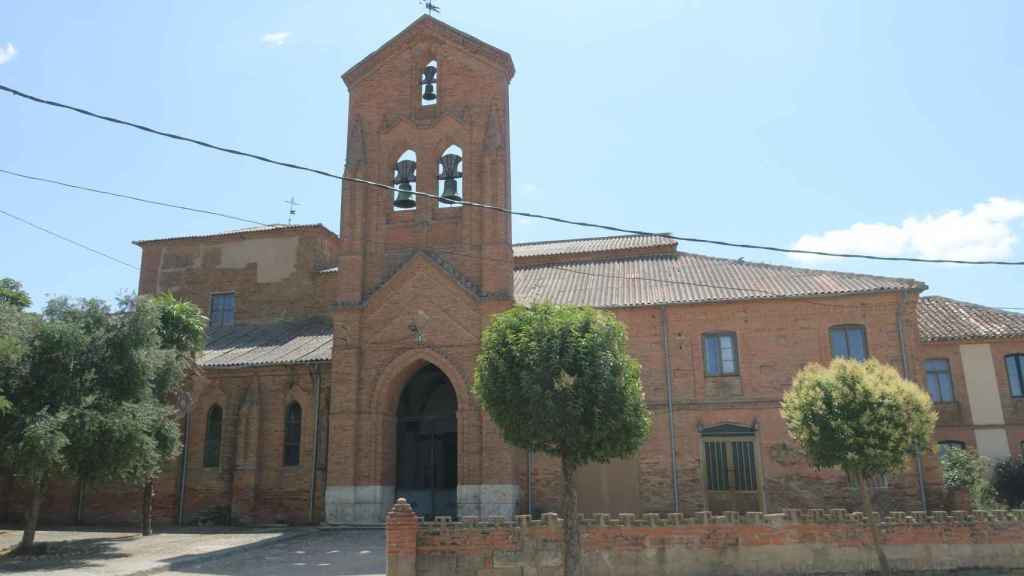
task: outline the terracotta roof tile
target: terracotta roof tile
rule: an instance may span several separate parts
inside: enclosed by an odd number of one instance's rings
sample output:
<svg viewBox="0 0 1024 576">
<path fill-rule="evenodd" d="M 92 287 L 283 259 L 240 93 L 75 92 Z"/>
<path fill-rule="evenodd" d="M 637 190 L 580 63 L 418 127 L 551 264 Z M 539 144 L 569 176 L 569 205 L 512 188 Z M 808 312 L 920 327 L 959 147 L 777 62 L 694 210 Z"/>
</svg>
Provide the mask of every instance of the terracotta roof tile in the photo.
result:
<svg viewBox="0 0 1024 576">
<path fill-rule="evenodd" d="M 294 321 L 283 321 L 266 324 L 239 324 L 208 328 L 206 347 L 198 362 L 201 367 L 207 368 L 260 366 L 330 361 L 332 356 L 333 340 L 333 328 L 330 319 L 316 317 Z"/>
<path fill-rule="evenodd" d="M 919 328 L 923 341 L 981 340 L 993 339 L 1024 338 L 1024 314 L 1016 313 L 951 299 L 939 296 L 928 296 L 920 299 L 917 309 Z"/>
<path fill-rule="evenodd" d="M 667 304 L 729 301 L 871 293 L 901 290 L 924 290 L 926 285 L 914 280 L 790 267 L 711 257 L 686 253 L 670 255 L 587 262 L 570 262 L 514 270 L 514 297 L 517 302 L 526 304 L 547 301 L 553 303 L 587 305 L 598 307 L 630 307 Z"/>
<path fill-rule="evenodd" d="M 677 241 L 667 237 L 651 235 L 624 235 L 601 237 L 513 244 L 513 254 L 515 258 L 524 258 L 570 254 L 581 254 L 612 251 L 631 250 L 639 248 L 662 247 L 673 247 L 677 246 Z"/>
<path fill-rule="evenodd" d="M 208 234 L 191 235 L 132 241 L 132 243 L 140 246 L 151 243 L 179 240 L 210 239 L 217 239 L 243 235 L 261 236 L 289 231 L 316 230 L 331 236 L 337 236 L 322 224 L 312 224 L 290 225 L 279 224 L 265 227 L 252 227 Z"/>
</svg>

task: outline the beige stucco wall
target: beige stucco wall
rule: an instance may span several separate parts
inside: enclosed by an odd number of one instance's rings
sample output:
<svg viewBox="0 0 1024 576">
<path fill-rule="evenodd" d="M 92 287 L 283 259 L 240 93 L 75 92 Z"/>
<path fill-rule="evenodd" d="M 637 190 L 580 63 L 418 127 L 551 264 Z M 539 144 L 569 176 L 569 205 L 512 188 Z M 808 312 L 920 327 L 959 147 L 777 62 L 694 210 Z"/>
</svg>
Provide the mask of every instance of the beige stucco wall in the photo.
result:
<svg viewBox="0 0 1024 576">
<path fill-rule="evenodd" d="M 257 283 L 272 283 L 286 279 L 295 271 L 298 253 L 299 237 L 295 236 L 264 238 L 254 238 L 236 242 L 226 243 L 217 247 L 221 250 L 219 268 L 239 269 L 247 266 L 252 263 L 257 263 Z"/>
<path fill-rule="evenodd" d="M 975 426 L 1004 426 L 1005 422 L 991 346 L 987 344 L 961 344 L 960 351 L 972 420 Z M 979 428 L 974 430 L 978 454 L 995 459 L 1007 458 L 1010 454 L 1009 444 L 1005 428 Z"/>
</svg>

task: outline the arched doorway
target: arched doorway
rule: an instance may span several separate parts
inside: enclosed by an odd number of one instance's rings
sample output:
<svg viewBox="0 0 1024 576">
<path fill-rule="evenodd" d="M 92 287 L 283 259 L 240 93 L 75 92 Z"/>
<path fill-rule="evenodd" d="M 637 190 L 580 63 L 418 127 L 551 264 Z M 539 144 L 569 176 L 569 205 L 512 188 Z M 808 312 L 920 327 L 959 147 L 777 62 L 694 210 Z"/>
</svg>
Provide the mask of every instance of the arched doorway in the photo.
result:
<svg viewBox="0 0 1024 576">
<path fill-rule="evenodd" d="M 400 397 L 397 413 L 397 460 L 396 497 L 403 497 L 410 503 L 417 514 L 429 517 L 441 515 L 457 516 L 457 401 L 453 387 L 443 372 L 435 366 L 428 364 L 415 373 L 406 384 Z"/>
</svg>

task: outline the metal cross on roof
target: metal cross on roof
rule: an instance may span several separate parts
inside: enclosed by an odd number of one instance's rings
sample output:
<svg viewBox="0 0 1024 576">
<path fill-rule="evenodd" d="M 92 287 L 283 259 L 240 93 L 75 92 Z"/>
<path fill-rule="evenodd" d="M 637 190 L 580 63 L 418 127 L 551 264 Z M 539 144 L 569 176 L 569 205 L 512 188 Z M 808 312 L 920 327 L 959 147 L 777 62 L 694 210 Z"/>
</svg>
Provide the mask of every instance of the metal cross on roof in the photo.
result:
<svg viewBox="0 0 1024 576">
<path fill-rule="evenodd" d="M 293 216 L 296 214 L 295 206 L 301 205 L 295 201 L 293 196 L 290 200 L 284 202 L 290 206 L 288 224 L 291 225 Z"/>
<path fill-rule="evenodd" d="M 420 3 L 424 6 L 428 13 L 428 14 L 433 13 L 439 13 L 441 8 L 430 0 L 420 0 Z"/>
</svg>

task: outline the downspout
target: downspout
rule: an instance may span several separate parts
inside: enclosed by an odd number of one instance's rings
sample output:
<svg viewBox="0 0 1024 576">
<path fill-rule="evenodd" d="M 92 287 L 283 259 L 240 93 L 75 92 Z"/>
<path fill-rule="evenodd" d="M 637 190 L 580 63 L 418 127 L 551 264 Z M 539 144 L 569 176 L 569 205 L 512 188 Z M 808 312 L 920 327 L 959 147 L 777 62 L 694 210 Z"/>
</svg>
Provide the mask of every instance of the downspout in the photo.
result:
<svg viewBox="0 0 1024 576">
<path fill-rule="evenodd" d="M 908 292 L 905 288 L 900 291 L 900 301 L 897 308 L 896 321 L 897 319 L 897 334 L 899 345 L 903 376 L 906 380 L 910 378 L 910 371 L 909 360 L 907 356 L 905 336 L 903 328 L 903 324 L 904 308 L 907 300 Z M 923 461 L 919 450 L 915 450 L 914 458 L 917 472 L 919 495 L 923 511 L 928 512 L 928 505 L 926 493 Z"/>
<path fill-rule="evenodd" d="M 671 472 L 673 503 L 673 512 L 679 512 L 679 499 L 676 442 L 674 430 L 672 386 L 672 371 L 669 344 L 667 313 L 666 306 L 662 305 L 660 309 L 664 359 L 666 393 L 667 405 L 667 420 L 671 454 Z"/>
<path fill-rule="evenodd" d="M 191 422 L 191 406 L 185 413 L 184 434 L 183 445 L 180 462 L 177 505 L 177 523 L 179 526 L 184 525 L 184 505 L 188 465 Z"/>
<path fill-rule="evenodd" d="M 311 481 L 309 501 L 309 521 L 312 525 L 315 521 L 316 488 L 319 460 L 319 449 L 320 441 L 319 434 L 320 412 L 319 407 L 321 376 L 320 367 L 319 363 L 309 368 L 311 378 L 313 382 L 314 427 L 313 436 L 314 443 L 313 450 L 313 456 L 311 466 Z"/>
</svg>

